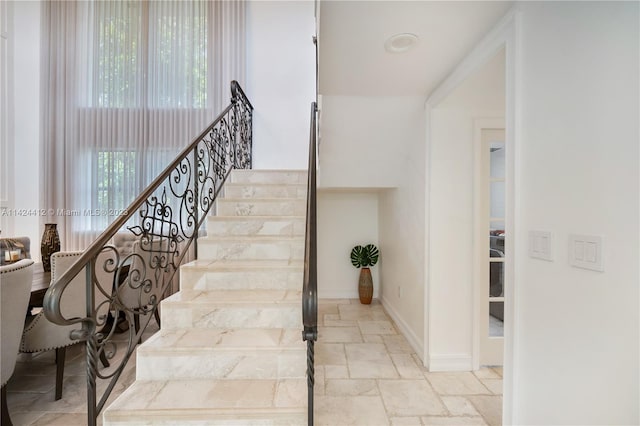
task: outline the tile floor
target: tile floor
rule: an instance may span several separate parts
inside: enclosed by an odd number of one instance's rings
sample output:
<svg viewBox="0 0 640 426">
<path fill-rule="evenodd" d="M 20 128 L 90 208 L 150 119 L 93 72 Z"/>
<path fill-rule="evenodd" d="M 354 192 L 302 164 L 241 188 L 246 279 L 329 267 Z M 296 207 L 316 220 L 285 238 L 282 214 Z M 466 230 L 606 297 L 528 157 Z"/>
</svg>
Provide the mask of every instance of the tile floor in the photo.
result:
<svg viewBox="0 0 640 426">
<path fill-rule="evenodd" d="M 406 340 L 378 302 L 374 300 L 371 305 L 361 305 L 358 300 L 325 300 L 320 303 L 319 319 L 320 323 L 319 340 L 316 346 L 316 404 L 315 413 L 317 425 L 500 425 L 502 406 L 502 368 L 483 368 L 477 372 L 431 373 L 426 370 Z"/>
<path fill-rule="evenodd" d="M 369 305 L 361 305 L 358 300 L 320 300 L 320 338 L 316 346 L 316 358 L 315 416 L 317 425 L 501 425 L 502 395 L 502 370 L 498 368 L 484 368 L 476 372 L 444 373 L 429 373 L 424 367 L 405 339 L 377 301 Z M 86 425 L 86 409 L 85 357 L 83 345 L 77 345 L 67 350 L 63 399 L 53 401 L 55 374 L 54 351 L 33 355 L 20 355 L 16 370 L 8 385 L 8 403 L 14 425 Z M 135 354 L 114 390 L 111 400 L 121 393 L 135 378 Z M 147 335 L 156 331 L 155 322 L 151 321 Z"/>
</svg>

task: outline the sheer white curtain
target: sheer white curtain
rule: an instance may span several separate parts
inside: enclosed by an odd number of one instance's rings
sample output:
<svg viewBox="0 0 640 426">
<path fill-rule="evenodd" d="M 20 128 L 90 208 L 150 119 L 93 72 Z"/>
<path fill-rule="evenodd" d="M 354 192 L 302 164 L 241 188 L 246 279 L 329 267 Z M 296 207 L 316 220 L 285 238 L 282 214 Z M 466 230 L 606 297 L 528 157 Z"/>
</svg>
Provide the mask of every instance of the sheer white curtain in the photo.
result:
<svg viewBox="0 0 640 426">
<path fill-rule="evenodd" d="M 84 249 L 168 164 L 229 102 L 229 83 L 233 78 L 243 84 L 245 65 L 245 6 L 243 1 L 48 1 L 43 3 L 41 146 L 41 165 L 42 180 L 41 207 L 49 214 L 42 218 L 43 223 L 58 223 L 63 250 Z"/>
</svg>

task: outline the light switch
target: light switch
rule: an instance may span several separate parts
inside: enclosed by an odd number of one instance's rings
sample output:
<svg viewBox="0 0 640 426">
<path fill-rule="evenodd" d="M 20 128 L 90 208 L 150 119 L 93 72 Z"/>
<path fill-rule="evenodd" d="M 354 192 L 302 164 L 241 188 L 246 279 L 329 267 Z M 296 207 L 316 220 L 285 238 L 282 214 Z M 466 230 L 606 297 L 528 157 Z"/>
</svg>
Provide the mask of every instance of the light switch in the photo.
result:
<svg viewBox="0 0 640 426">
<path fill-rule="evenodd" d="M 529 255 L 530 257 L 549 261 L 553 261 L 552 250 L 552 235 L 550 232 L 542 231 L 530 231 L 529 236 Z"/>
<path fill-rule="evenodd" d="M 604 271 L 603 265 L 602 244 L 602 237 L 598 236 L 594 236 L 571 234 L 569 237 L 569 264 L 575 267 L 599 271 Z"/>
</svg>

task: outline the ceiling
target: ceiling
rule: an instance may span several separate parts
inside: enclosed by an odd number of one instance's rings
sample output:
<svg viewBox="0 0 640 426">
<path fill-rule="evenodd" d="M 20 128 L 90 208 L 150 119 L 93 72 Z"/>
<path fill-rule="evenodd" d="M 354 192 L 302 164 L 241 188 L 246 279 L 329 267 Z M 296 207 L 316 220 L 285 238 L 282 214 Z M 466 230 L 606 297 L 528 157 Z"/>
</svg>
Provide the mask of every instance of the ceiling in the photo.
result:
<svg viewBox="0 0 640 426">
<path fill-rule="evenodd" d="M 325 0 L 320 4 L 319 35 L 319 93 L 324 95 L 367 96 L 394 96 L 417 95 L 427 96 L 451 73 L 454 68 L 472 49 L 485 34 L 506 14 L 512 3 L 504 1 L 383 1 L 355 0 L 339 1 Z M 406 53 L 389 53 L 384 48 L 385 41 L 391 36 L 399 33 L 413 33 L 419 37 L 418 43 Z"/>
</svg>

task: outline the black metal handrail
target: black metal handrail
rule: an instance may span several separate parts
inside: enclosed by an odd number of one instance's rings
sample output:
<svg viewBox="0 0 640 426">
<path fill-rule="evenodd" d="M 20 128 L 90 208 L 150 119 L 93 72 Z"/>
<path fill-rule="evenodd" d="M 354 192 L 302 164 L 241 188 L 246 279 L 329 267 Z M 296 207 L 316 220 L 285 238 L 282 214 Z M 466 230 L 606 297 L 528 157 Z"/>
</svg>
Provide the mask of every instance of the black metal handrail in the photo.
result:
<svg viewBox="0 0 640 426">
<path fill-rule="evenodd" d="M 302 302 L 303 330 L 303 341 L 307 341 L 307 375 L 308 397 L 308 422 L 309 426 L 313 425 L 314 397 L 314 344 L 318 336 L 318 325 L 317 321 L 318 309 L 317 284 L 317 240 L 316 167 L 317 133 L 317 105 L 314 101 L 311 106 L 308 177 L 307 196 L 304 269 Z"/>
<path fill-rule="evenodd" d="M 222 186 L 233 168 L 244 169 L 252 167 L 252 117 L 253 107 L 239 84 L 231 81 L 231 102 L 206 129 L 187 146 L 175 159 L 84 252 L 78 259 L 48 290 L 44 299 L 44 313 L 49 320 L 60 325 L 82 324 L 82 328 L 71 331 L 71 338 L 87 342 L 87 404 L 88 424 L 94 426 L 97 418 L 153 315 L 157 313 L 159 303 L 194 243 L 192 254 L 196 251 L 198 233 Z M 61 310 L 61 298 L 71 282 L 83 269 L 86 270 L 86 317 L 65 318 Z M 115 367 L 99 369 L 98 360 L 113 360 L 119 346 L 113 339 L 119 317 L 124 315 L 130 324 L 139 323 L 140 315 L 146 315 L 142 327 L 130 327 L 128 343 L 123 357 Z M 109 241 L 126 227 L 137 239 L 132 254 L 122 255 Z M 99 402 L 96 393 L 96 382 L 98 378 L 110 381 Z M 95 304 L 97 297 L 106 301 Z"/>
</svg>

